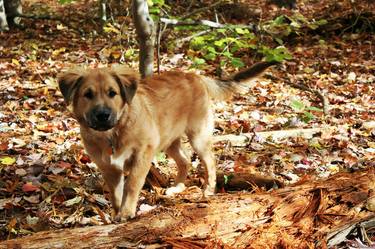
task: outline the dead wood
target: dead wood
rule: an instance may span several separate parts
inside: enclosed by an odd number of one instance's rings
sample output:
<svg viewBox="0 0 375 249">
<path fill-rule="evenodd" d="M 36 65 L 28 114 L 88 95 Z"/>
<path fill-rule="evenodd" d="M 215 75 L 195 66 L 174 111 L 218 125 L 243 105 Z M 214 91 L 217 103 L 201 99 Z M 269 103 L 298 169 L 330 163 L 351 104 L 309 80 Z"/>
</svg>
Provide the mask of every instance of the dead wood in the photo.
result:
<svg viewBox="0 0 375 249">
<path fill-rule="evenodd" d="M 362 222 L 361 220 L 357 221 L 350 222 L 347 224 L 345 224 L 337 229 L 330 232 L 327 236 L 327 243 L 329 247 L 331 247 L 339 244 L 343 242 L 347 239 L 347 237 L 353 230 L 358 229 L 360 234 L 361 234 L 362 240 L 367 242 L 372 243 L 368 238 L 366 234 L 366 231 L 363 232 L 364 229 L 373 228 L 375 227 L 375 214 L 374 217 L 370 219 L 367 216 Z"/>
<path fill-rule="evenodd" d="M 297 137 L 312 138 L 314 134 L 324 131 L 326 129 L 335 129 L 335 127 L 328 126 L 328 127 L 317 128 L 299 129 L 280 130 L 276 131 L 252 132 L 254 133 L 243 133 L 239 135 L 235 135 L 231 134 L 215 136 L 213 140 L 215 142 L 226 141 L 230 142 L 232 146 L 246 146 L 253 140 L 254 136 L 263 141 L 270 139 L 274 140 L 274 141 L 291 137 Z"/>
<path fill-rule="evenodd" d="M 363 222 L 374 218 L 374 213 L 363 208 L 367 200 L 375 189 L 375 174 L 374 169 L 362 172 L 348 173 L 340 173 L 324 180 L 316 181 L 312 179 L 270 192 L 253 194 L 249 193 L 219 194 L 208 199 L 193 203 L 186 203 L 186 198 L 182 204 L 178 196 L 172 199 L 173 203 L 159 208 L 147 214 L 138 217 L 125 223 L 41 232 L 26 237 L 0 242 L 0 248 L 76 248 L 113 248 L 117 247 L 134 248 L 142 245 L 146 248 L 174 247 L 179 248 L 213 248 L 223 244 L 228 248 L 306 248 L 323 247 L 327 246 L 327 242 L 340 229 L 356 222 Z"/>
<path fill-rule="evenodd" d="M 160 22 L 161 22 L 167 25 L 180 26 L 199 26 L 201 25 L 206 26 L 212 28 L 222 28 L 227 29 L 238 28 L 242 28 L 251 30 L 255 30 L 255 25 L 239 25 L 223 24 L 218 22 L 214 22 L 209 20 L 196 20 L 192 21 L 188 20 L 182 20 L 164 18 L 160 18 Z"/>
<path fill-rule="evenodd" d="M 151 165 L 150 171 L 147 178 L 147 183 L 151 186 L 153 187 L 164 188 L 168 187 L 169 183 L 169 179 L 167 177 L 160 173 L 158 169 L 153 165 L 152 167 Z"/>
<path fill-rule="evenodd" d="M 268 176 L 264 176 L 247 172 L 242 172 L 230 173 L 220 172 L 220 170 L 217 174 L 217 185 L 219 189 L 223 188 L 227 190 L 255 190 L 259 188 L 263 188 L 267 190 L 274 188 L 280 188 L 284 186 L 282 182 L 278 180 Z"/>
<path fill-rule="evenodd" d="M 249 144 L 255 137 L 259 140 L 265 141 L 268 139 L 275 141 L 291 137 L 302 137 L 306 139 L 310 139 L 315 135 L 319 133 L 326 133 L 324 132 L 330 133 L 335 132 L 339 130 L 346 130 L 351 127 L 344 125 L 339 126 L 324 126 L 316 128 L 296 129 L 292 129 L 272 131 L 267 131 L 248 133 L 244 133 L 237 135 L 230 134 L 214 136 L 213 140 L 215 143 L 225 141 L 230 142 L 232 146 L 245 146 Z M 375 129 L 375 122 L 371 121 L 367 122 L 364 122 L 361 127 L 368 130 Z"/>
</svg>

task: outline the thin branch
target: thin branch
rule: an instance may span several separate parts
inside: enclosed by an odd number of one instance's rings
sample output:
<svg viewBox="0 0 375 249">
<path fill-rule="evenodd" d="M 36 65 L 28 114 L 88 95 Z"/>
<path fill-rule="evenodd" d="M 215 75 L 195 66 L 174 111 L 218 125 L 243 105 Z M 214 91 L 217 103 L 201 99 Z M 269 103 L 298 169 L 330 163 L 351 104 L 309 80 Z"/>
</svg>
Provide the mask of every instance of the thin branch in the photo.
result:
<svg viewBox="0 0 375 249">
<path fill-rule="evenodd" d="M 295 88 L 315 94 L 320 100 L 322 104 L 323 108 L 323 113 L 326 115 L 330 114 L 329 113 L 329 102 L 327 98 L 318 90 L 314 89 L 312 89 L 306 85 L 302 83 L 294 83 L 287 79 L 284 82 L 289 85 Z"/>
<path fill-rule="evenodd" d="M 211 9 L 223 4 L 228 1 L 222 0 L 210 5 L 210 6 L 203 7 L 195 10 L 182 16 L 181 19 L 186 19 L 197 14 Z"/>
<path fill-rule="evenodd" d="M 320 91 L 315 89 L 311 89 L 310 87 L 303 83 L 295 83 L 290 81 L 290 79 L 284 78 L 283 77 L 283 82 L 295 88 L 312 93 L 316 95 L 319 98 L 321 102 L 323 107 L 323 111 L 324 115 L 328 115 L 329 113 L 329 102 L 326 96 L 323 95 Z M 271 75 L 268 75 L 269 78 L 273 80 L 277 80 L 277 78 Z"/>
<path fill-rule="evenodd" d="M 224 28 L 228 29 L 233 28 L 242 28 L 246 29 L 255 30 L 255 26 L 253 25 L 232 25 L 222 24 L 220 23 L 207 20 L 196 20 L 198 21 L 180 20 L 174 19 L 160 18 L 160 22 L 162 22 L 168 25 L 181 26 L 196 26 L 200 25 L 207 26 L 213 28 Z"/>
<path fill-rule="evenodd" d="M 194 38 L 208 33 L 212 31 L 211 29 L 208 29 L 201 31 L 193 34 L 189 36 L 181 38 L 176 40 L 177 47 L 181 47 L 183 43 L 187 42 L 188 41 L 189 41 Z"/>
<path fill-rule="evenodd" d="M 160 44 L 162 32 L 161 30 L 162 28 L 161 29 L 161 24 L 159 21 L 157 24 L 157 32 L 156 36 L 157 36 L 156 42 L 157 52 L 156 56 L 157 58 L 157 73 L 160 74 Z"/>
</svg>

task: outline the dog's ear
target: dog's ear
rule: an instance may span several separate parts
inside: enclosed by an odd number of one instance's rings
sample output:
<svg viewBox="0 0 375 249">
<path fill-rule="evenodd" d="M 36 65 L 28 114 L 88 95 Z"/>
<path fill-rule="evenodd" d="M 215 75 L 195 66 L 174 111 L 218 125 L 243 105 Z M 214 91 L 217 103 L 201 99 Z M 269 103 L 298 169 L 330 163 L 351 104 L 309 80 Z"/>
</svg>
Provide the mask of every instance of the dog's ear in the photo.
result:
<svg viewBox="0 0 375 249">
<path fill-rule="evenodd" d="M 112 75 L 119 85 L 121 93 L 122 98 L 129 104 L 130 104 L 136 92 L 140 78 L 139 74 L 137 73 L 133 70 L 124 66 L 114 66 L 111 70 Z"/>
<path fill-rule="evenodd" d="M 74 96 L 82 83 L 83 76 L 82 72 L 76 69 L 75 69 L 62 73 L 58 75 L 58 84 L 61 92 L 64 98 L 65 101 L 69 106 L 72 101 L 74 97 Z"/>
</svg>

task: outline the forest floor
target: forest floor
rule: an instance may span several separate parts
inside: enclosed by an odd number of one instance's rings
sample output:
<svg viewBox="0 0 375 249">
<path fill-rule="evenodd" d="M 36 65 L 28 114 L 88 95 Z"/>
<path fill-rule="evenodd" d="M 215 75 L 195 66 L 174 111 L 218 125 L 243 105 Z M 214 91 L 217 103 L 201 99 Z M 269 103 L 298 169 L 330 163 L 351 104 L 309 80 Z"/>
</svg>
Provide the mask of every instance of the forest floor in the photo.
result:
<svg viewBox="0 0 375 249">
<path fill-rule="evenodd" d="M 0 33 L 0 239 L 5 240 L 49 229 L 105 224 L 111 223 L 110 215 L 111 209 L 101 176 L 84 151 L 80 141 L 78 125 L 66 109 L 56 83 L 56 75 L 63 70 L 75 65 L 97 67 L 122 62 L 136 69 L 138 65 L 136 54 L 130 56 L 126 51 L 136 49 L 136 43 L 130 16 L 119 17 L 123 33 L 118 34 L 115 27 L 109 25 L 106 32 L 101 33 L 95 19 L 90 19 L 97 11 L 96 4 L 89 1 L 60 6 L 57 1 L 39 0 L 24 1 L 24 13 L 54 13 L 66 19 L 64 23 L 54 20 L 25 20 L 23 28 Z M 269 70 L 262 79 L 253 82 L 247 95 L 236 96 L 234 101 L 215 103 L 215 135 L 251 133 L 255 136 L 247 143 L 236 146 L 227 141 L 218 141 L 214 146 L 218 167 L 228 175 L 245 172 L 270 176 L 286 184 L 324 178 L 339 172 L 349 172 L 375 167 L 375 44 L 374 24 L 358 18 L 354 26 L 348 21 L 340 30 L 308 32 L 291 37 L 284 43 L 294 58 Z M 193 70 L 213 78 L 218 60 L 200 69 L 192 68 L 192 62 L 187 58 L 188 47 L 184 46 L 169 51 L 165 45 L 161 49 L 161 70 L 176 68 L 180 70 Z M 338 19 L 353 10 L 350 1 L 334 4 L 329 0 L 303 4 L 297 0 L 298 10 L 308 18 L 325 15 Z M 250 3 L 256 14 L 245 16 L 251 21 L 259 20 L 259 13 L 270 19 L 283 13 L 288 14 L 291 10 L 282 10 L 261 0 Z M 301 136 L 264 138 L 256 134 L 268 131 L 303 130 L 310 128 L 323 129 L 313 136 Z M 145 187 L 139 203 L 139 212 L 144 213 L 162 204 L 157 192 Z M 286 81 L 302 82 L 310 88 L 319 90 L 329 101 L 329 114 L 323 115 L 321 100 L 312 93 L 291 87 Z M 164 174 L 174 173 L 174 163 L 161 153 L 158 157 L 160 171 Z M 360 1 L 357 7 L 360 14 L 361 10 L 375 14 L 375 8 L 371 1 Z M 231 13 L 224 13 L 222 18 L 229 23 L 242 23 Z M 161 40 L 166 44 L 172 41 L 178 33 L 169 34 Z M 249 56 L 248 63 L 255 62 L 261 57 Z M 193 165 L 199 165 L 199 159 L 192 155 Z M 198 176 L 192 174 L 192 181 L 197 183 Z M 233 72 L 234 68 L 228 67 L 224 71 Z M 228 190 L 223 187 L 219 191 L 224 193 Z M 373 230 L 371 240 L 375 241 Z M 173 11 L 181 11 L 178 6 Z"/>
</svg>

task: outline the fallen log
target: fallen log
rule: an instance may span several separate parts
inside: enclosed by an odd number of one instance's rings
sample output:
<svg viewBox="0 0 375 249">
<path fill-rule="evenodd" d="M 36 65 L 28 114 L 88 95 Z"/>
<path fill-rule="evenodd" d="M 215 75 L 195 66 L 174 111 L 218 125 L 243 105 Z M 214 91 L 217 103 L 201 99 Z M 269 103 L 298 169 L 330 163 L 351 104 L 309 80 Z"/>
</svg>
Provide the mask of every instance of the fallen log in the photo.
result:
<svg viewBox="0 0 375 249">
<path fill-rule="evenodd" d="M 337 238 L 332 234 L 337 234 L 337 230 L 354 223 L 374 219 L 374 213 L 366 209 L 366 202 L 375 190 L 375 174 L 374 169 L 362 172 L 348 173 L 339 173 L 327 179 L 318 181 L 310 179 L 287 187 L 269 192 L 252 194 L 241 192 L 234 194 L 221 194 L 194 202 L 188 202 L 179 196 L 171 199 L 172 203 L 165 205 L 125 223 L 40 232 L 26 237 L 0 242 L 0 248 L 25 248 L 29 249 L 58 248 L 140 248 L 171 248 L 216 248 L 224 245 L 228 248 L 310 248 L 327 246 L 328 238 Z"/>
<path fill-rule="evenodd" d="M 214 143 L 219 142 L 226 141 L 230 142 L 234 146 L 245 146 L 256 137 L 256 138 L 264 141 L 268 139 L 275 141 L 291 137 L 302 137 L 306 139 L 312 138 L 315 134 L 320 133 L 331 133 L 339 131 L 348 130 L 350 127 L 347 125 L 340 125 L 338 126 L 325 126 L 314 128 L 289 129 L 283 130 L 269 131 L 265 131 L 248 133 L 244 133 L 237 135 L 230 134 L 214 136 L 213 139 Z M 375 124 L 374 120 L 369 122 L 364 122 L 361 127 L 368 130 L 375 129 Z"/>
</svg>

